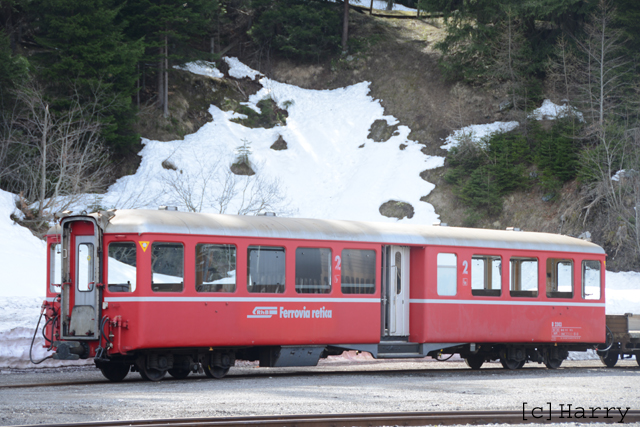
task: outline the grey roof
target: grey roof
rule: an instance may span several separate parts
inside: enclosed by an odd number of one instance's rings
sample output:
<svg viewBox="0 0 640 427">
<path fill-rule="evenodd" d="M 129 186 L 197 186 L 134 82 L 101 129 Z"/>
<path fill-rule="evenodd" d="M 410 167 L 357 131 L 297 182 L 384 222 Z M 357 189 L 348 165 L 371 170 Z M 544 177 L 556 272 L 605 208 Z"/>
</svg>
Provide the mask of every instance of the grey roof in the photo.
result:
<svg viewBox="0 0 640 427">
<path fill-rule="evenodd" d="M 432 226 L 395 223 L 383 223 L 257 216 L 244 216 L 151 210 L 117 210 L 105 227 L 105 233 L 121 234 L 130 233 L 140 234 L 149 233 L 230 236 L 362 242 L 381 243 L 403 245 L 443 245 L 511 249 L 565 251 L 599 254 L 605 254 L 604 250 L 598 245 L 578 239 L 556 234 Z M 97 218 L 101 214 L 91 214 Z"/>
</svg>

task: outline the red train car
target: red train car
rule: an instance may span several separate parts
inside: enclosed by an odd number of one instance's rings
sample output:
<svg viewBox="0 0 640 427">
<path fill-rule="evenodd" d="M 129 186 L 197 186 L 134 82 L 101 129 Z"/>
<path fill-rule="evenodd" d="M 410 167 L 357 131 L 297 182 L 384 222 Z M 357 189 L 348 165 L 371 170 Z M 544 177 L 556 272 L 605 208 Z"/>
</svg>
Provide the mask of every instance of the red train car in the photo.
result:
<svg viewBox="0 0 640 427">
<path fill-rule="evenodd" d="M 221 378 L 236 359 L 259 360 L 261 366 L 314 366 L 321 357 L 349 350 L 367 351 L 377 358 L 422 357 L 458 353 L 476 370 L 486 361 L 499 359 L 506 368 L 515 369 L 531 361 L 558 368 L 570 350 L 585 350 L 605 341 L 604 250 L 595 244 L 562 235 L 527 232 L 326 220 L 201 214 L 164 210 L 122 210 L 64 217 L 48 234 L 49 258 L 45 333 L 57 359 L 93 358 L 106 377 L 117 382 L 133 369 L 149 380 L 160 380 L 167 372 L 178 378 L 201 369 L 210 377 Z"/>
</svg>

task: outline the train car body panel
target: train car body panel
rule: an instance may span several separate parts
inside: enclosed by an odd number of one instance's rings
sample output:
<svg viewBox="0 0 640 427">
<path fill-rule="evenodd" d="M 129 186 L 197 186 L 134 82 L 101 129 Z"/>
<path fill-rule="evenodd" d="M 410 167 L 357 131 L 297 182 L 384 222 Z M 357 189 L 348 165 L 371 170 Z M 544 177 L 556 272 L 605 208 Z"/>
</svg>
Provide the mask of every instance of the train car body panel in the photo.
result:
<svg viewBox="0 0 640 427">
<path fill-rule="evenodd" d="M 437 265 L 437 254 L 454 253 L 458 259 L 456 270 L 458 286 L 454 295 L 439 295 L 437 286 L 428 286 L 423 283 L 438 283 L 437 267 L 426 271 L 422 268 L 413 275 L 419 286 L 414 286 L 411 298 L 412 314 L 412 328 L 411 342 L 495 342 L 516 343 L 563 342 L 567 343 L 584 342 L 597 343 L 605 341 L 606 327 L 604 323 L 605 313 L 604 286 L 599 299 L 584 300 L 581 290 L 581 272 L 579 268 L 572 268 L 572 296 L 565 295 L 561 298 L 548 297 L 545 281 L 538 280 L 535 289 L 536 297 L 511 296 L 509 259 L 528 258 L 538 260 L 538 278 L 546 277 L 545 263 L 549 258 L 566 260 L 576 267 L 586 260 L 604 262 L 604 256 L 588 253 L 529 250 L 489 250 L 485 248 L 453 248 L 449 246 L 432 246 L 415 254 L 414 266 Z M 474 256 L 497 257 L 500 262 L 501 278 L 497 295 L 473 295 L 472 284 L 472 264 Z M 599 272 L 601 283 L 604 283 L 604 268 Z"/>
<path fill-rule="evenodd" d="M 553 234 L 362 222 L 201 214 L 170 211 L 129 210 L 68 217 L 49 232 L 48 304 L 53 317 L 60 315 L 60 323 L 46 331 L 59 340 L 84 340 L 84 358 L 98 355 L 103 364 L 111 357 L 131 357 L 177 349 L 230 349 L 295 347 L 315 352 L 314 346 L 371 350 L 382 342 L 402 353 L 402 342 L 418 344 L 423 356 L 440 345 L 468 351 L 484 343 L 503 348 L 520 345 L 583 346 L 605 342 L 604 251 L 597 245 L 574 238 Z M 137 364 L 155 366 L 156 358 L 138 360 Z M 269 350 L 269 358 L 278 350 Z"/>
</svg>

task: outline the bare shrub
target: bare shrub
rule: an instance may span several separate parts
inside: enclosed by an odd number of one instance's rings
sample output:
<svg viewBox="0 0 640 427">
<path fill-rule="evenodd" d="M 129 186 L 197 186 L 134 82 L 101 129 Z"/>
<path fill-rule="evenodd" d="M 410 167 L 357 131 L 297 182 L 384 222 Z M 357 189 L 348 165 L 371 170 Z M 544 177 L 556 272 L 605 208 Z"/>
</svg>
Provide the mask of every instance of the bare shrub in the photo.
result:
<svg viewBox="0 0 640 427">
<path fill-rule="evenodd" d="M 4 163 L 0 169 L 4 170 L 2 178 L 8 190 L 22 195 L 29 204 L 37 203 L 37 219 L 46 218 L 56 211 L 63 210 L 79 201 L 84 194 L 105 191 L 111 172 L 107 151 L 104 146 L 101 132 L 104 125 L 101 121 L 106 102 L 104 93 L 99 86 L 95 87 L 91 98 L 81 100 L 79 93 L 74 93 L 67 101 L 66 108 L 53 110 L 46 99 L 42 88 L 32 85 L 18 89 L 16 93 L 16 103 L 11 113 L 4 116 L 3 121 L 6 126 L 2 135 L 0 158 Z"/>
<path fill-rule="evenodd" d="M 274 212 L 280 215 L 288 215 L 293 213 L 287 206 L 286 198 L 279 179 L 269 179 L 258 173 L 252 176 L 240 176 L 233 173 L 221 159 L 199 157 L 194 153 L 191 157 L 196 163 L 197 167 L 186 170 L 167 171 L 163 178 L 164 187 L 171 203 L 185 206 L 190 212 L 200 212 L 204 210 L 211 210 L 222 214 L 255 215 L 266 212 Z"/>
</svg>

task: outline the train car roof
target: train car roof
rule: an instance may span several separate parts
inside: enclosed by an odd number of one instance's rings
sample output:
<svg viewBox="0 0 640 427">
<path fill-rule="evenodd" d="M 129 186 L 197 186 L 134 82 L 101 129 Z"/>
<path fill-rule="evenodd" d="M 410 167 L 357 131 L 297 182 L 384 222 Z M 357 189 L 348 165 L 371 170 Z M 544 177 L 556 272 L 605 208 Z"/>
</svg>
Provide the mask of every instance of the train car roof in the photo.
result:
<svg viewBox="0 0 640 427">
<path fill-rule="evenodd" d="M 95 217 L 103 217 L 104 231 L 112 234 L 147 233 L 234 236 L 269 238 L 362 242 L 404 245 L 435 245 L 530 250 L 558 251 L 600 254 L 606 253 L 599 245 L 579 239 L 557 234 L 532 232 L 495 230 L 433 226 L 395 223 L 381 223 L 335 220 L 290 218 L 269 216 L 251 216 L 197 213 L 157 210 L 116 210 L 108 213 L 108 222 L 104 221 L 104 212 L 91 215 Z"/>
</svg>

